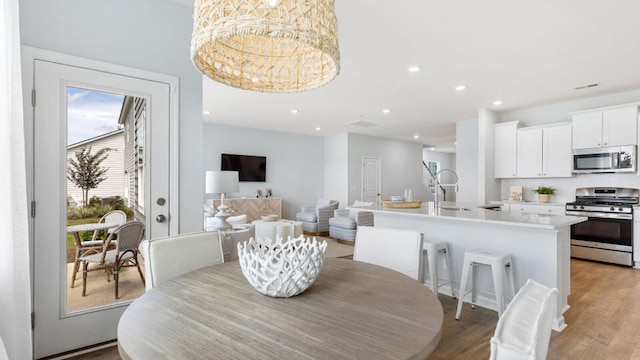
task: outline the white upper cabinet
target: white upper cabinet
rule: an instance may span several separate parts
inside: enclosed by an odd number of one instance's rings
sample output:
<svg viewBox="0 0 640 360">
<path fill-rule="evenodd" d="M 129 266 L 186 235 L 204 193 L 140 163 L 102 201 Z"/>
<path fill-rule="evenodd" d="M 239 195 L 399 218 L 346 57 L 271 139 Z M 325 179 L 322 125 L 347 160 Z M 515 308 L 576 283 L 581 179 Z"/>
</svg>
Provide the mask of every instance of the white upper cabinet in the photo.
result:
<svg viewBox="0 0 640 360">
<path fill-rule="evenodd" d="M 577 113 L 573 113 L 573 148 L 578 149 L 615 146 L 632 145 L 637 145 L 637 125 L 638 103 L 624 105 L 608 108 L 596 109 Z"/>
<path fill-rule="evenodd" d="M 571 142 L 572 134 L 572 128 L 570 122 L 563 125 L 543 127 L 543 177 L 571 177 L 573 163 Z"/>
<path fill-rule="evenodd" d="M 565 122 L 564 124 L 518 129 L 517 134 L 517 177 L 522 178 L 553 177 L 572 177 L 571 124 Z"/>
<path fill-rule="evenodd" d="M 542 172 L 543 132 L 542 128 L 536 127 L 538 128 L 527 128 L 519 129 L 517 135 L 517 177 L 542 177 Z"/>
<path fill-rule="evenodd" d="M 519 121 L 515 121 L 511 122 L 494 124 L 494 174 L 495 178 L 515 178 L 517 173 L 516 165 L 517 137 L 517 130 L 520 125 Z"/>
<path fill-rule="evenodd" d="M 612 146 L 635 145 L 637 144 L 637 121 L 638 107 L 636 106 L 603 111 L 603 124 L 602 128 L 603 142 L 603 146 Z"/>
</svg>

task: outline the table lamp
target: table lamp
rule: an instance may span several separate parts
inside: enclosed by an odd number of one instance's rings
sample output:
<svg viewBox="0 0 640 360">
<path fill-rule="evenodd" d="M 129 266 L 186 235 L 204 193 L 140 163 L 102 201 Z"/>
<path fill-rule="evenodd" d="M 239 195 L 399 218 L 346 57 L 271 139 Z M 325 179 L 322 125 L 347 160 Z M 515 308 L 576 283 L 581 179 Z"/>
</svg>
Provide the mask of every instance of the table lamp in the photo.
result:
<svg viewBox="0 0 640 360">
<path fill-rule="evenodd" d="M 237 171 L 206 171 L 206 193 L 220 194 L 221 204 L 217 209 L 220 210 L 214 215 L 218 220 L 216 224 L 213 227 L 214 230 L 232 230 L 232 225 L 227 222 L 227 218 L 231 215 L 231 210 L 228 206 L 224 205 L 225 194 L 239 191 L 239 177 Z"/>
</svg>

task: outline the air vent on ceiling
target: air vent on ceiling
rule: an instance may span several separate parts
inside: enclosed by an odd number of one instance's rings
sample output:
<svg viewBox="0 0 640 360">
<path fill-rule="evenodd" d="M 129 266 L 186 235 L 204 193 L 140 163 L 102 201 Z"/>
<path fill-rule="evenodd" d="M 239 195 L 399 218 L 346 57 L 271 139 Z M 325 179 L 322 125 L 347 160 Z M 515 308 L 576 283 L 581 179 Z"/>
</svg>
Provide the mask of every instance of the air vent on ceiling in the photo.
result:
<svg viewBox="0 0 640 360">
<path fill-rule="evenodd" d="M 355 121 L 348 124 L 355 126 L 364 127 L 366 128 L 371 127 L 377 126 L 380 124 L 364 121 Z"/>
<path fill-rule="evenodd" d="M 599 86 L 599 84 L 597 83 L 592 83 L 590 84 L 583 85 L 581 86 L 575 87 L 575 90 L 580 90 L 584 89 L 591 88 Z"/>
</svg>

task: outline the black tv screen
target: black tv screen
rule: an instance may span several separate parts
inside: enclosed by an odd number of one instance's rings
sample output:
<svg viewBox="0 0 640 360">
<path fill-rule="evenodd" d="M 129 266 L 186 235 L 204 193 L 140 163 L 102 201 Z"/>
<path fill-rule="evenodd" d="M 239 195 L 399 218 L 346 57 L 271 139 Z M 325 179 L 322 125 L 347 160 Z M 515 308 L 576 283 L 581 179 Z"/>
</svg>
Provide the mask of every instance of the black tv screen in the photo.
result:
<svg viewBox="0 0 640 360">
<path fill-rule="evenodd" d="M 250 182 L 266 182 L 266 157 L 262 156 L 235 155 L 233 154 L 221 154 L 221 170 L 226 171 L 238 171 L 239 175 L 239 181 Z"/>
</svg>

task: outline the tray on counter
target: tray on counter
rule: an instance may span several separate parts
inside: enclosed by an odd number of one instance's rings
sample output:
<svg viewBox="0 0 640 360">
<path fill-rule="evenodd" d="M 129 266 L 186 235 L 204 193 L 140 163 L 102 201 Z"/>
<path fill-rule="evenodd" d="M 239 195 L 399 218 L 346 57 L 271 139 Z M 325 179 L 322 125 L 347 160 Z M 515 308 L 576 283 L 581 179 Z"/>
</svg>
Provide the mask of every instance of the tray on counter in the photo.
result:
<svg viewBox="0 0 640 360">
<path fill-rule="evenodd" d="M 383 206 L 389 208 L 420 208 L 421 206 L 422 201 L 416 200 L 416 201 L 394 202 L 390 200 L 383 200 Z"/>
</svg>

